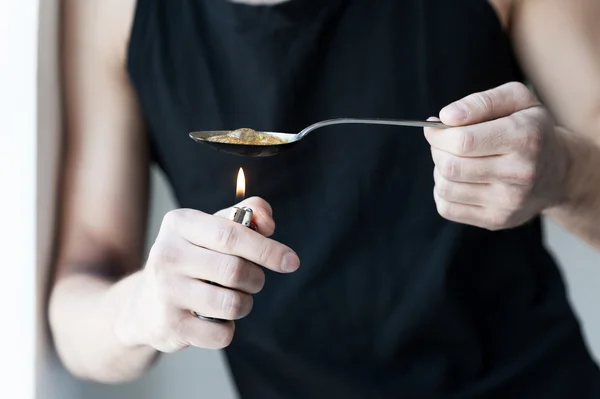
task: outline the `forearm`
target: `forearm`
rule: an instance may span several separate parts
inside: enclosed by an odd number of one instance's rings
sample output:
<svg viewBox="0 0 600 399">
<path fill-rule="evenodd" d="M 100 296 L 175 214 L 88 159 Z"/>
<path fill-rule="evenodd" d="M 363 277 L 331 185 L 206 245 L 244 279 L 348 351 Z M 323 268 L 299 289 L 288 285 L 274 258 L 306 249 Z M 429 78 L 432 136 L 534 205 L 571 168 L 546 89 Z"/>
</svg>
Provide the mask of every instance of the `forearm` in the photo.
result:
<svg viewBox="0 0 600 399">
<path fill-rule="evenodd" d="M 600 144 L 586 136 L 561 130 L 559 132 L 563 139 L 566 148 L 570 155 L 570 163 L 568 175 L 565 185 L 565 195 L 560 204 L 547 210 L 545 214 L 592 246 L 600 250 Z"/>
<path fill-rule="evenodd" d="M 70 372 L 81 378 L 104 383 L 118 383 L 135 379 L 143 373 L 153 362 L 157 355 L 156 351 L 149 347 L 130 347 L 121 342 L 114 328 L 120 310 L 132 294 L 141 275 L 137 273 L 114 283 L 92 275 L 76 275 L 64 278 L 55 287 L 51 297 L 49 311 L 50 324 L 56 348 L 61 359 Z"/>
</svg>

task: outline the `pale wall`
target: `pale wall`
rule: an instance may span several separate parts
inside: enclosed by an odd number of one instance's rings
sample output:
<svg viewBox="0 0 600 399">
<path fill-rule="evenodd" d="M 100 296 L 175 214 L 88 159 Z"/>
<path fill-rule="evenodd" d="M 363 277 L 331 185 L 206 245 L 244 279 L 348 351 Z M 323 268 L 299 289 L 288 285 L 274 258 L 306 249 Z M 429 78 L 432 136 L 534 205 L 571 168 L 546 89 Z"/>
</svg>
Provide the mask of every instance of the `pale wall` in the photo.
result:
<svg viewBox="0 0 600 399">
<path fill-rule="evenodd" d="M 2 185 L 0 200 L 1 219 L 0 228 L 0 259 L 2 270 L 2 285 L 0 289 L 1 343 L 0 367 L 1 371 L 0 398 L 21 399 L 76 399 L 84 397 L 83 384 L 73 379 L 58 366 L 49 345 L 44 314 L 44 301 L 48 261 L 50 253 L 59 125 L 56 53 L 56 0 L 17 0 L 2 0 L 0 4 L 0 179 Z M 43 66 L 38 72 L 38 62 Z"/>
<path fill-rule="evenodd" d="M 0 340 L 3 344 L 0 359 L 0 367 L 5 374 L 0 385 L 0 397 L 8 397 L 13 391 L 19 398 L 30 399 L 34 396 L 36 323 L 35 316 L 36 281 L 35 202 L 36 191 L 35 148 L 37 136 L 35 124 L 36 105 L 35 100 L 35 83 L 37 52 L 37 1 L 21 0 L 15 7 L 8 1 L 0 1 L 0 180 L 2 184 L 0 199 L 1 212 L 0 235 L 0 260 L 3 273 L 0 294 L 0 313 L 2 320 L 0 331 Z"/>
</svg>

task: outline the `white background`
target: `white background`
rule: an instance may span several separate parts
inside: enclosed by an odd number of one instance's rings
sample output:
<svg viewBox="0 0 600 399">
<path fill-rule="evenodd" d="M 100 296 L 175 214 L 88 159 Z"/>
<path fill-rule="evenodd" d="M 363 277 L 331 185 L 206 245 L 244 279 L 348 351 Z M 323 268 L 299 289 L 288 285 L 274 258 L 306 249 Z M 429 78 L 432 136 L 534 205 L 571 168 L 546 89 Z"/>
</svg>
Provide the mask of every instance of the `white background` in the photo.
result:
<svg viewBox="0 0 600 399">
<path fill-rule="evenodd" d="M 53 225 L 54 193 L 59 147 L 60 122 L 56 43 L 56 21 L 58 0 L 0 0 L 0 137 L 0 265 L 3 271 L 0 290 L 0 314 L 2 318 L 0 367 L 3 371 L 0 387 L 0 397 L 14 399 L 67 399 L 84 398 L 88 399 L 121 398 L 135 399 L 182 398 L 234 398 L 235 394 L 220 353 L 200 350 L 189 350 L 163 358 L 151 372 L 140 380 L 123 386 L 109 387 L 74 380 L 60 367 L 49 348 L 43 315 L 43 302 Z M 570 297 L 585 329 L 586 338 L 596 359 L 600 358 L 600 255 L 553 224 L 548 222 L 548 243 L 560 262 L 570 289 Z M 161 216 L 173 206 L 171 195 L 160 174 L 155 172 L 148 243 L 155 236 Z"/>
</svg>

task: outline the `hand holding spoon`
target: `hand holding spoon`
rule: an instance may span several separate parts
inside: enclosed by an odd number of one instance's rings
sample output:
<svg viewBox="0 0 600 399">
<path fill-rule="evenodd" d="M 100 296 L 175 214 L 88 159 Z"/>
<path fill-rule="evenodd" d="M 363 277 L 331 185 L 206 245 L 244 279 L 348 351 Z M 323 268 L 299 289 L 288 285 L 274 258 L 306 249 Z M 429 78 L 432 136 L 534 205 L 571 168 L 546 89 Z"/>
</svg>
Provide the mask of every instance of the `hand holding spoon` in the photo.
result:
<svg viewBox="0 0 600 399">
<path fill-rule="evenodd" d="M 240 129 L 232 131 L 202 131 L 190 133 L 190 137 L 197 142 L 204 143 L 220 151 L 241 156 L 260 157 L 273 156 L 289 149 L 311 132 L 322 127 L 339 124 L 364 124 L 415 127 L 431 127 L 441 129 L 450 127 L 440 122 L 432 121 L 400 120 L 368 119 L 342 118 L 318 122 L 307 127 L 298 133 L 258 132 L 251 129 Z"/>
</svg>

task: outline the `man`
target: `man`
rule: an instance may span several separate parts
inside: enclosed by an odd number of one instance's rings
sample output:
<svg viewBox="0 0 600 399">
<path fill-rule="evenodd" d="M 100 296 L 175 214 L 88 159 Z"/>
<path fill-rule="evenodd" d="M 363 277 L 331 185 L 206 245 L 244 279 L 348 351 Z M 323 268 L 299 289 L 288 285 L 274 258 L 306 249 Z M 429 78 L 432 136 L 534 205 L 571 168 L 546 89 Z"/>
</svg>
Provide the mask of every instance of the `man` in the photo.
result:
<svg viewBox="0 0 600 399">
<path fill-rule="evenodd" d="M 401 397 L 470 398 L 493 397 L 596 398 L 600 393 L 600 372 L 588 354 L 555 264 L 543 246 L 538 215 L 545 214 L 600 249 L 600 39 L 600 3 L 594 0 L 471 0 L 462 2 L 406 0 L 310 0 L 234 2 L 201 0 L 75 1 L 64 1 L 64 57 L 67 139 L 59 256 L 49 316 L 58 352 L 68 369 L 82 378 L 111 383 L 134 379 L 146 370 L 158 354 L 188 347 L 225 348 L 237 386 L 243 398 L 396 398 Z M 313 134 L 288 153 L 262 160 L 230 156 L 191 142 L 188 131 L 242 128 L 294 132 L 316 121 L 337 117 L 424 118 L 437 114 L 450 129 L 426 129 L 424 137 L 413 129 L 344 126 Z M 150 161 L 159 164 L 169 178 L 182 209 L 167 214 L 146 263 L 141 259 Z M 251 177 L 247 205 L 254 209 L 257 233 L 226 219 L 233 177 L 241 165 Z M 195 314 L 227 320 L 221 323 L 201 319 Z M 531 81 L 537 97 L 519 82 Z"/>
</svg>

